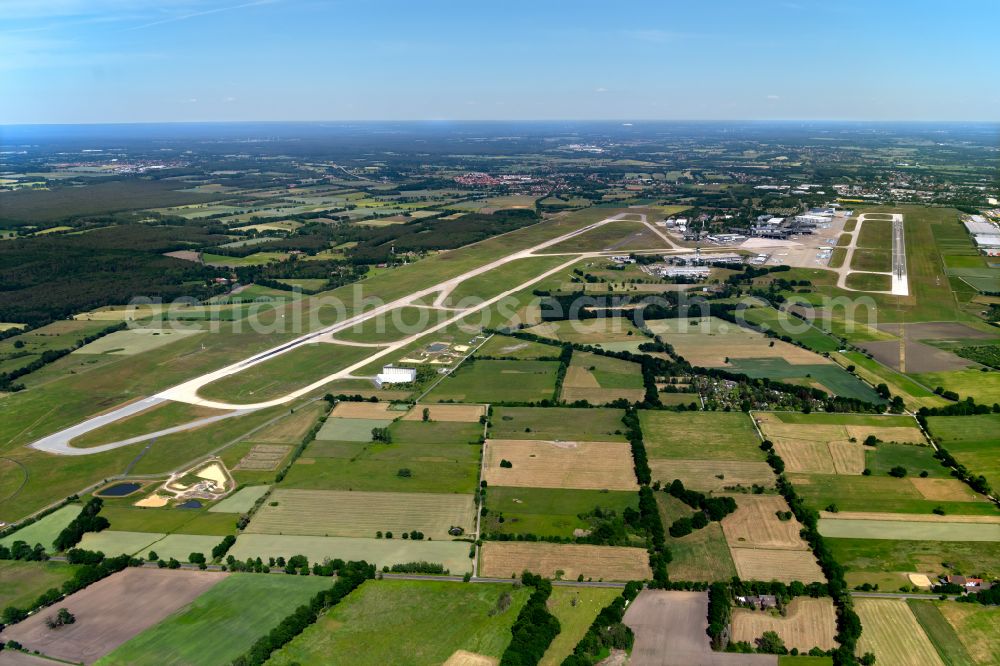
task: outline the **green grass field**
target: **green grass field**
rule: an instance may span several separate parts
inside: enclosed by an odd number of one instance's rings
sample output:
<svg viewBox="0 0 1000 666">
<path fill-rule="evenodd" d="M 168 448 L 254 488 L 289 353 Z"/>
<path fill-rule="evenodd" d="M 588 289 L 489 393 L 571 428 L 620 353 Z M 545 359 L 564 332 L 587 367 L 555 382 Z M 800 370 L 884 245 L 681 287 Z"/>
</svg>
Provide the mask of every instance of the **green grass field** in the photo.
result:
<svg viewBox="0 0 1000 666">
<path fill-rule="evenodd" d="M 586 352 L 575 352 L 572 357 L 570 367 L 580 368 L 590 373 L 602 388 L 642 389 L 644 387 L 642 377 L 640 364 Z"/>
<path fill-rule="evenodd" d="M 622 421 L 624 410 L 597 408 L 587 409 L 549 408 L 496 407 L 493 412 L 489 436 L 495 439 L 517 439 L 587 441 L 625 441 Z"/>
<path fill-rule="evenodd" d="M 52 588 L 61 588 L 62 584 L 73 576 L 78 567 L 62 562 L 28 562 L 8 560 L 0 560 L 0 609 L 12 606 L 23 608 L 31 606 L 41 594 Z"/>
<path fill-rule="evenodd" d="M 975 474 L 983 474 L 994 488 L 1000 488 L 1000 414 L 991 414 L 961 417 L 930 417 L 927 422 L 931 435 L 939 440 L 940 444 L 960 462 Z"/>
<path fill-rule="evenodd" d="M 117 501 L 106 503 L 100 514 L 111 522 L 111 530 L 122 531 L 172 533 L 177 532 L 221 537 L 234 532 L 236 517 L 226 513 L 210 513 L 207 508 L 199 509 L 182 509 L 169 506 L 160 508 L 143 508 L 131 506 L 131 502 Z"/>
<path fill-rule="evenodd" d="M 671 577 L 677 580 L 717 581 L 730 579 L 737 574 L 728 544 L 720 524 L 715 521 L 703 528 L 679 539 L 666 535 L 667 543 L 672 555 L 672 560 L 668 565 L 668 572 Z M 675 498 L 665 493 L 656 493 L 656 499 L 661 519 L 666 528 L 678 518 L 692 516 L 692 509 Z"/>
<path fill-rule="evenodd" d="M 276 666 L 315 663 L 362 666 L 442 664 L 458 649 L 499 659 L 510 640 L 510 628 L 529 593 L 528 588 L 515 589 L 505 584 L 463 585 L 449 582 L 383 581 L 368 581 L 271 658 L 269 664 Z M 500 598 L 508 594 L 512 598 L 504 611 L 496 612 Z"/>
<path fill-rule="evenodd" d="M 174 558 L 182 562 L 187 562 L 191 553 L 202 553 L 211 561 L 211 550 L 222 541 L 222 537 L 216 536 L 193 535 L 185 534 L 170 534 L 151 544 L 138 553 L 138 557 L 149 558 L 150 552 L 155 552 L 160 559 Z"/>
<path fill-rule="evenodd" d="M 589 529 L 589 523 L 579 518 L 579 514 L 588 513 L 598 506 L 605 510 L 613 510 L 619 515 L 628 507 L 637 508 L 638 496 L 634 493 L 617 491 L 516 488 L 489 486 L 486 505 L 490 513 L 483 518 L 482 529 L 487 532 L 571 537 L 575 529 Z M 502 524 L 498 520 L 501 515 L 505 518 Z"/>
<path fill-rule="evenodd" d="M 818 413 L 804 414 L 796 412 L 773 412 L 774 416 L 784 423 L 808 425 L 846 425 L 880 427 L 915 427 L 916 422 L 912 417 L 906 416 L 860 414 L 842 413 Z"/>
<path fill-rule="evenodd" d="M 280 397 L 315 382 L 364 358 L 371 354 L 371 348 L 321 343 L 314 343 L 297 348 L 263 362 L 250 369 L 220 379 L 203 386 L 199 391 L 199 396 L 238 404 L 258 402 Z"/>
<path fill-rule="evenodd" d="M 748 322 L 765 327 L 804 345 L 814 351 L 819 353 L 835 351 L 840 348 L 840 341 L 816 327 L 808 326 L 799 319 L 791 316 L 784 312 L 772 308 L 756 307 L 744 310 L 743 315 Z"/>
<path fill-rule="evenodd" d="M 559 586 L 554 588 L 547 604 L 549 610 L 560 621 L 560 632 L 552 642 L 540 661 L 538 666 L 557 666 L 572 653 L 576 645 L 584 635 L 599 612 L 616 597 L 621 595 L 618 589 L 579 587 L 567 587 Z"/>
<path fill-rule="evenodd" d="M 864 271 L 887 272 L 892 270 L 892 254 L 891 245 L 883 248 L 858 248 L 853 255 L 850 268 L 854 271 Z"/>
<path fill-rule="evenodd" d="M 617 349 L 612 343 L 625 343 L 636 346 L 650 340 L 627 319 L 618 317 L 596 319 L 551 321 L 529 328 L 527 332 L 544 337 L 569 343 L 600 346 L 607 349 Z"/>
<path fill-rule="evenodd" d="M 1000 640 L 996 628 L 1000 622 L 1000 608 L 993 606 L 984 606 L 977 604 L 961 604 L 936 602 L 935 605 L 955 631 L 970 657 L 976 663 L 993 663 L 1000 652 Z"/>
<path fill-rule="evenodd" d="M 244 513 L 250 510 L 258 499 L 268 492 L 270 485 L 257 485 L 239 488 L 235 493 L 210 507 L 208 511 L 214 513 Z"/>
<path fill-rule="evenodd" d="M 113 530 L 106 530 L 98 533 L 90 532 L 85 534 L 78 547 L 88 550 L 102 552 L 109 556 L 115 556 L 123 554 L 133 555 L 142 551 L 155 542 L 165 537 L 165 533 L 119 531 Z"/>
<path fill-rule="evenodd" d="M 955 629 L 942 614 L 939 609 L 941 602 L 911 600 L 906 601 L 910 610 L 924 631 L 941 658 L 947 666 L 974 666 L 975 663 L 964 646 Z"/>
<path fill-rule="evenodd" d="M 392 444 L 316 440 L 309 445 L 301 458 L 293 465 L 283 483 L 284 487 L 306 489 L 352 490 L 402 492 L 473 493 L 478 483 L 481 425 L 475 423 L 395 421 L 390 428 Z M 410 470 L 410 476 L 400 476 L 400 469 Z M 332 421 L 349 421 L 345 419 L 328 419 L 328 424 Z"/>
<path fill-rule="evenodd" d="M 131 639 L 97 662 L 100 666 L 127 665 L 142 665 L 211 666 L 228 663 L 248 649 L 257 639 L 318 592 L 333 586 L 332 578 L 308 576 L 272 576 L 236 573 L 231 575 L 199 597 L 190 605 Z"/>
<path fill-rule="evenodd" d="M 744 413 L 690 412 L 681 413 L 654 411 L 639 411 L 646 451 L 650 458 L 672 458 L 676 459 L 760 461 L 766 459 L 759 447 L 759 441 L 750 418 Z"/>
<path fill-rule="evenodd" d="M 29 525 L 18 530 L 11 534 L 0 539 L 0 545 L 9 546 L 18 541 L 23 541 L 31 546 L 40 543 L 50 552 L 53 548 L 52 542 L 66 526 L 81 513 L 82 505 L 78 503 L 71 503 Z"/>
<path fill-rule="evenodd" d="M 417 561 L 440 563 L 453 574 L 460 575 L 471 568 L 473 560 L 469 557 L 470 543 L 462 541 L 428 540 L 419 541 L 407 540 L 398 537 L 390 539 L 250 534 L 244 533 L 237 537 L 237 541 L 229 553 L 242 561 L 249 557 L 288 557 L 298 554 L 306 555 L 310 562 L 321 562 L 325 559 L 364 560 L 381 567 Z"/>
<path fill-rule="evenodd" d="M 886 580 L 884 574 L 895 572 L 920 572 L 933 575 L 948 572 L 945 562 L 952 567 L 952 572 L 990 577 L 1000 574 L 1000 544 L 993 542 L 959 542 L 838 538 L 828 537 L 823 540 L 830 548 L 837 562 L 846 568 L 848 582 L 852 585 L 867 581 L 877 582 Z M 898 578 L 900 585 L 905 584 L 905 579 Z M 887 586 L 883 591 L 896 591 Z"/>
<path fill-rule="evenodd" d="M 70 445 L 80 448 L 96 446 L 184 424 L 203 418 L 224 414 L 223 410 L 217 410 L 184 403 L 171 401 L 156 406 L 133 416 L 99 428 L 73 439 Z"/>
<path fill-rule="evenodd" d="M 950 470 L 944 467 L 938 460 L 933 457 L 934 450 L 929 446 L 919 446 L 908 444 L 881 443 L 877 445 L 874 451 L 869 450 L 865 452 L 866 467 L 871 470 L 872 475 L 877 476 L 887 475 L 890 469 L 898 466 L 905 467 L 909 476 L 917 476 L 926 471 L 929 478 L 950 478 Z"/>
<path fill-rule="evenodd" d="M 392 310 L 384 314 L 373 317 L 335 334 L 337 340 L 371 343 L 390 342 L 402 339 L 421 332 L 432 326 L 454 315 L 449 312 L 432 310 L 427 308 L 404 307 Z"/>
<path fill-rule="evenodd" d="M 392 419 L 351 419 L 334 417 L 327 419 L 316 435 L 317 440 L 367 442 L 372 441 L 372 430 L 376 428 L 383 428 L 388 426 L 392 423 Z"/>
<path fill-rule="evenodd" d="M 758 359 L 731 359 L 732 371 L 756 378 L 768 378 L 780 381 L 796 379 L 807 379 L 817 381 L 835 395 L 860 399 L 875 403 L 883 402 L 874 390 L 836 364 L 818 364 L 814 365 L 792 364 L 781 358 L 762 358 Z"/>
<path fill-rule="evenodd" d="M 948 372 L 925 373 L 915 374 L 915 378 L 927 386 L 934 387 L 940 386 L 947 390 L 953 391 L 963 398 L 973 397 L 977 402 L 989 405 L 1000 402 L 1000 371 L 992 371 L 984 372 L 974 367 Z"/>
<path fill-rule="evenodd" d="M 512 289 L 535 277 L 568 261 L 571 257 L 559 256 L 535 257 L 513 261 L 462 282 L 449 295 L 445 303 L 451 307 L 466 307 L 474 305 Z"/>
<path fill-rule="evenodd" d="M 840 511 L 915 513 L 930 514 L 935 507 L 941 507 L 949 514 L 992 515 L 997 511 L 992 504 L 984 500 L 979 502 L 926 500 L 908 478 L 899 479 L 887 476 L 853 476 L 789 473 L 788 477 L 805 503 L 815 510 L 824 510 L 828 505 L 835 504 Z"/>
<path fill-rule="evenodd" d="M 560 347 L 528 341 L 501 335 L 494 335 L 477 350 L 477 356 L 486 357 L 491 357 L 511 358 L 525 360 L 533 360 L 541 358 L 557 358 L 561 351 Z"/>
<path fill-rule="evenodd" d="M 555 385 L 556 374 L 559 364 L 552 361 L 484 361 L 467 362 L 445 378 L 423 399 L 427 402 L 442 402 L 446 401 L 487 403 L 492 402 L 535 402 L 552 399 Z"/>
</svg>

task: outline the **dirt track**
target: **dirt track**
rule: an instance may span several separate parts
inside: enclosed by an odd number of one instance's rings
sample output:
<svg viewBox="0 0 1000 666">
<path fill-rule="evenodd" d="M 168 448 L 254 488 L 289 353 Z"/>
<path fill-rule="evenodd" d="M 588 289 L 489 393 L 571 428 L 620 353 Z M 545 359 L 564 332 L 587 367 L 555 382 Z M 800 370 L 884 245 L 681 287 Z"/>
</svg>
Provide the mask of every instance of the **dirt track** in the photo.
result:
<svg viewBox="0 0 1000 666">
<path fill-rule="evenodd" d="M 144 568 L 130 568 L 102 580 L 70 596 L 50 609 L 38 613 L 0 633 L 0 641 L 16 640 L 27 648 L 58 659 L 74 662 L 92 663 L 142 631 L 156 624 L 186 605 L 227 576 L 221 572 L 179 571 Z M 67 608 L 76 618 L 76 623 L 54 630 L 45 625 L 46 618 L 54 614 L 60 608 Z"/>
<path fill-rule="evenodd" d="M 707 593 L 657 590 L 644 590 L 629 606 L 623 622 L 632 629 L 636 637 L 630 661 L 631 666 L 687 666 L 695 664 L 703 666 L 776 666 L 778 657 L 769 655 L 736 654 L 712 651 L 707 633 L 707 616 L 708 602 Z"/>
</svg>

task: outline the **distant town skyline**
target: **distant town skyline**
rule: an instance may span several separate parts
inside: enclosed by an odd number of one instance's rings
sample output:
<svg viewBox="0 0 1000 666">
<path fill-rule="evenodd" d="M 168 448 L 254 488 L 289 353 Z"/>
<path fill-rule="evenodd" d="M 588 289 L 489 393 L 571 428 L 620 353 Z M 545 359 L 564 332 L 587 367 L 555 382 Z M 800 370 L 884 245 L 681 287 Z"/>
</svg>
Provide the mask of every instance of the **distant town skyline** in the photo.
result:
<svg viewBox="0 0 1000 666">
<path fill-rule="evenodd" d="M 995 27 L 1000 21 L 1000 4 L 990 0 L 883 2 L 784 0 L 607 3 L 598 1 L 473 3 L 452 1 L 182 0 L 0 0 L 0 124 L 53 123 L 346 120 L 536 120 L 559 119 L 630 120 L 841 120 L 1000 121 L 1000 56 L 995 47 Z"/>
</svg>

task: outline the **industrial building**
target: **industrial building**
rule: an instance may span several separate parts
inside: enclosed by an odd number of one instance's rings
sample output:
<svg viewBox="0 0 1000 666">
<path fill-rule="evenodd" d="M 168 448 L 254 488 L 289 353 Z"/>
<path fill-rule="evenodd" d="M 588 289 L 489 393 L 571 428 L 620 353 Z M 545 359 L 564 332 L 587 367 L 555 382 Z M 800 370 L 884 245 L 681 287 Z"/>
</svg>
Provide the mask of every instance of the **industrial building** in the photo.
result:
<svg viewBox="0 0 1000 666">
<path fill-rule="evenodd" d="M 375 378 L 375 384 L 380 388 L 386 384 L 395 384 L 410 383 L 416 380 L 416 370 L 412 368 L 397 367 L 392 365 L 384 365 L 382 370 Z"/>
</svg>

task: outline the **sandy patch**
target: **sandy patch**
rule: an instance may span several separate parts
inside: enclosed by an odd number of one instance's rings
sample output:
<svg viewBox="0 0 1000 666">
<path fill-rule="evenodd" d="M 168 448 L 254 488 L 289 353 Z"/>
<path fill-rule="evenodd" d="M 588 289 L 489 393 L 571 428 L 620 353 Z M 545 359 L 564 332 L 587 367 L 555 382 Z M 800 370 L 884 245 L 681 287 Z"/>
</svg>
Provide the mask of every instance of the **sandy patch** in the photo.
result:
<svg viewBox="0 0 1000 666">
<path fill-rule="evenodd" d="M 225 487 L 228 481 L 228 479 L 220 464 L 218 463 L 211 463 L 195 472 L 196 476 L 213 481 L 220 487 Z"/>
<path fill-rule="evenodd" d="M 498 659 L 462 650 L 457 650 L 444 662 L 443 666 L 495 666 L 500 663 Z"/>
<path fill-rule="evenodd" d="M 912 573 L 906 575 L 912 585 L 922 588 L 928 588 L 932 587 L 932 583 L 928 576 L 924 574 Z"/>
<path fill-rule="evenodd" d="M 159 508 L 167 505 L 170 498 L 156 493 L 154 493 L 134 503 L 134 506 L 148 508 Z"/>
</svg>

